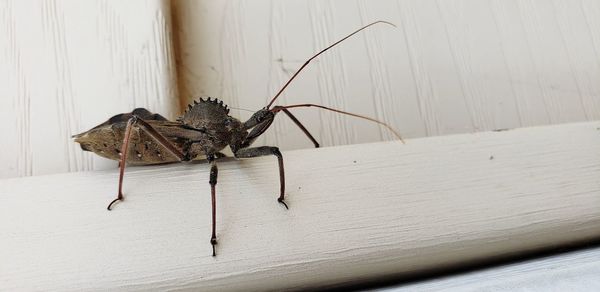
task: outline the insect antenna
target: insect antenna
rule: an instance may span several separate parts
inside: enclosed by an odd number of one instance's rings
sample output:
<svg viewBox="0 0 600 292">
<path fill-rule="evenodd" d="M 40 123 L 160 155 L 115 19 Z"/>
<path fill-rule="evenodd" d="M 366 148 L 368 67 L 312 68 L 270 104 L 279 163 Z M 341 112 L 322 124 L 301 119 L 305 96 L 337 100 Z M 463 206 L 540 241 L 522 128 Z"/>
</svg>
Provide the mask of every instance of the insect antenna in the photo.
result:
<svg viewBox="0 0 600 292">
<path fill-rule="evenodd" d="M 386 21 L 378 21 L 371 23 L 362 27 L 341 39 L 324 49 L 319 52 L 306 61 L 294 74 L 284 85 L 271 100 L 265 109 L 269 109 L 271 106 L 287 87 L 305 67 L 314 59 L 331 48 L 342 42 L 347 39 L 361 31 L 373 25 L 380 23 L 387 24 L 396 27 L 394 24 Z"/>
<path fill-rule="evenodd" d="M 305 104 L 299 104 L 283 106 L 277 106 L 270 110 L 273 112 L 277 112 L 286 109 L 304 107 L 315 107 L 351 116 L 368 120 L 376 123 L 381 125 L 385 127 L 389 130 L 404 144 L 405 144 L 404 140 L 398 132 L 386 123 L 369 117 L 340 110 L 320 105 L 307 103 Z"/>
<path fill-rule="evenodd" d="M 246 111 L 252 113 L 256 112 L 253 110 L 251 110 L 243 108 L 238 108 L 230 106 L 229 107 L 230 109 L 242 111 Z"/>
</svg>

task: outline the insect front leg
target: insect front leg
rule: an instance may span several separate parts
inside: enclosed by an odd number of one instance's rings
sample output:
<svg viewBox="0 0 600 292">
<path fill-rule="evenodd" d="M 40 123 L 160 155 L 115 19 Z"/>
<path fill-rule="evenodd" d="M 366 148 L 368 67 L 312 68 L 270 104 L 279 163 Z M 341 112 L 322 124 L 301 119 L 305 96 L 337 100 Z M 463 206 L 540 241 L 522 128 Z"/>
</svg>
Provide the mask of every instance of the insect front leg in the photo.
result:
<svg viewBox="0 0 600 292">
<path fill-rule="evenodd" d="M 119 177 L 118 191 L 117 198 L 110 202 L 107 208 L 110 211 L 113 204 L 123 200 L 122 188 L 125 166 L 127 159 L 131 134 L 133 127 L 136 127 L 148 134 L 155 142 L 164 147 L 181 161 L 185 159 L 185 155 L 178 149 L 167 139 L 146 122 L 134 114 L 128 121 L 125 132 L 120 154 L 121 156 L 119 166 L 120 170 Z"/>
<path fill-rule="evenodd" d="M 274 112 L 282 111 L 299 127 L 302 131 L 311 141 L 314 144 L 315 148 L 319 148 L 320 146 L 318 142 L 316 140 L 312 135 L 296 117 L 287 109 L 283 107 L 277 106 L 276 105 L 273 109 Z"/>
<path fill-rule="evenodd" d="M 274 120 L 275 116 L 279 111 L 283 111 L 302 131 L 311 141 L 314 144 L 315 148 L 319 148 L 320 146 L 316 140 L 304 126 L 287 108 L 280 106 L 275 106 L 272 110 L 264 108 L 255 113 L 249 120 L 244 123 L 245 128 L 248 129 L 252 128 L 252 130 L 247 136 L 242 147 L 247 147 L 251 145 L 253 141 L 265 132 L 271 125 Z"/>
<path fill-rule="evenodd" d="M 244 148 L 238 150 L 233 154 L 237 158 L 249 158 L 270 155 L 274 155 L 277 157 L 278 161 L 280 180 L 280 195 L 277 200 L 281 203 L 288 209 L 289 209 L 287 205 L 284 200 L 285 188 L 285 178 L 284 169 L 283 158 L 281 153 L 277 147 L 263 146 L 262 147 Z"/>
</svg>

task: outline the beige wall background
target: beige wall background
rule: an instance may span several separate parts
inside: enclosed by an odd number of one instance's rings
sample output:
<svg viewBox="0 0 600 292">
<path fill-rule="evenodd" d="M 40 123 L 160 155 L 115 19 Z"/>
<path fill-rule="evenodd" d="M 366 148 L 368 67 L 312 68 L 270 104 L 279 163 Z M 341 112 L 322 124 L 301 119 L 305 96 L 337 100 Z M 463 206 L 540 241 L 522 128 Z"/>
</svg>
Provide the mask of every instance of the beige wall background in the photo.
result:
<svg viewBox="0 0 600 292">
<path fill-rule="evenodd" d="M 217 97 L 234 107 L 256 110 L 266 105 L 267 101 L 309 56 L 357 28 L 374 20 L 389 20 L 399 27 L 375 26 L 323 55 L 308 67 L 279 100 L 279 104 L 313 102 L 371 116 L 387 122 L 409 138 L 600 119 L 600 2 L 594 0 L 554 1 L 513 0 L 509 1 L 397 1 L 393 0 L 361 1 L 191 1 L 25 1 L 9 0 L 0 2 L 0 128 L 0 178 L 113 167 L 117 164 L 84 152 L 68 137 L 102 122 L 111 116 L 141 106 L 173 118 L 185 104 L 202 95 Z M 392 139 L 390 133 L 368 122 L 313 109 L 298 109 L 295 113 L 324 146 L 360 143 Z M 274 125 L 257 144 L 277 145 L 284 149 L 306 148 L 312 145 L 285 117 L 278 117 Z M 231 114 L 246 120 L 252 113 L 233 110 Z"/>
<path fill-rule="evenodd" d="M 156 0 L 111 1 L 44 0 L 0 0 L 0 142 L 0 178 L 36 175 L 112 167 L 116 167 L 116 163 L 81 151 L 80 147 L 73 142 L 70 136 L 90 128 L 104 121 L 114 114 L 131 111 L 134 107 L 146 107 L 172 117 L 178 112 L 177 90 L 171 36 L 170 6 L 168 2 Z"/>
<path fill-rule="evenodd" d="M 471 132 L 599 119 L 600 112 L 600 2 L 593 0 L 559 1 L 502 0 L 498 1 L 398 1 L 394 0 L 356 1 L 190 1 L 174 1 L 175 29 L 179 42 L 178 72 L 181 96 L 189 101 L 197 95 L 218 96 L 234 106 L 256 110 L 265 105 L 267 101 L 308 57 L 351 31 L 374 20 L 387 20 L 397 24 L 397 29 L 384 26 L 373 27 L 322 56 L 307 68 L 280 100 L 280 104 L 313 102 L 367 115 L 389 122 L 408 138 Z M 386 131 L 365 121 L 310 109 L 300 109 L 295 111 L 325 146 L 377 141 L 392 138 Z M 312 146 L 287 118 L 280 116 L 261 143 L 281 146 L 287 150 Z M 247 118 L 251 113 L 239 112 L 240 117 Z"/>
</svg>

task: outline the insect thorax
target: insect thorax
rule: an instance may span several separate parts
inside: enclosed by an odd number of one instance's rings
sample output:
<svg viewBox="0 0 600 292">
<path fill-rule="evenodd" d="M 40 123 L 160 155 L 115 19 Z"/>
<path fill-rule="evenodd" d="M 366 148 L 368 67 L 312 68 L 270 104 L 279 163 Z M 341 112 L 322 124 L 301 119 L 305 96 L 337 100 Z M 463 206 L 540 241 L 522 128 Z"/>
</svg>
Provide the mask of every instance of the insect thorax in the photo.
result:
<svg viewBox="0 0 600 292">
<path fill-rule="evenodd" d="M 190 156 L 205 154 L 213 154 L 223 149 L 228 145 L 239 145 L 247 134 L 241 122 L 236 118 L 229 116 L 229 108 L 221 100 L 208 98 L 205 99 L 201 98 L 188 106 L 188 110 L 177 120 L 186 126 L 205 132 L 206 134 L 201 141 L 194 141 L 188 150 Z"/>
</svg>

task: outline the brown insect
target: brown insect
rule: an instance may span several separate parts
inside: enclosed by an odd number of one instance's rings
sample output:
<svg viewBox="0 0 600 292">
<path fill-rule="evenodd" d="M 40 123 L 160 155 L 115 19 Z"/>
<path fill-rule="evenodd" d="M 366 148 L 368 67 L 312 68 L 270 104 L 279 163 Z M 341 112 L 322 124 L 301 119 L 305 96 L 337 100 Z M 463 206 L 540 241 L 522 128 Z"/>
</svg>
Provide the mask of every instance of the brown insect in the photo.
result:
<svg viewBox="0 0 600 292">
<path fill-rule="evenodd" d="M 250 119 L 244 122 L 230 116 L 228 107 L 221 101 L 208 97 L 194 102 L 183 115 L 174 122 L 168 120 L 159 114 L 154 114 L 143 108 L 138 108 L 129 113 L 125 113 L 113 116 L 107 121 L 85 132 L 73 136 L 83 150 L 93 152 L 105 158 L 121 161 L 117 197 L 106 207 L 109 211 L 117 201 L 123 200 L 122 188 L 125 164 L 135 165 L 190 161 L 204 155 L 211 165 L 209 182 L 211 189 L 212 211 L 212 232 L 210 243 L 215 257 L 216 233 L 216 187 L 218 170 L 216 160 L 224 155 L 219 152 L 228 145 L 236 158 L 248 158 L 269 155 L 275 155 L 278 160 L 280 183 L 280 192 L 277 201 L 289 208 L 284 200 L 285 190 L 284 165 L 282 155 L 278 148 L 270 146 L 250 147 L 255 140 L 269 128 L 278 112 L 284 112 L 304 133 L 317 148 L 320 144 L 288 109 L 299 107 L 316 107 L 369 120 L 380 124 L 388 128 L 401 140 L 400 135 L 385 123 L 363 116 L 315 104 L 301 104 L 270 107 L 291 82 L 308 63 L 321 54 L 360 31 L 378 23 L 394 24 L 383 21 L 376 21 L 357 30 L 326 48 L 307 60 L 271 100 L 269 104 L 252 115 Z"/>
</svg>

